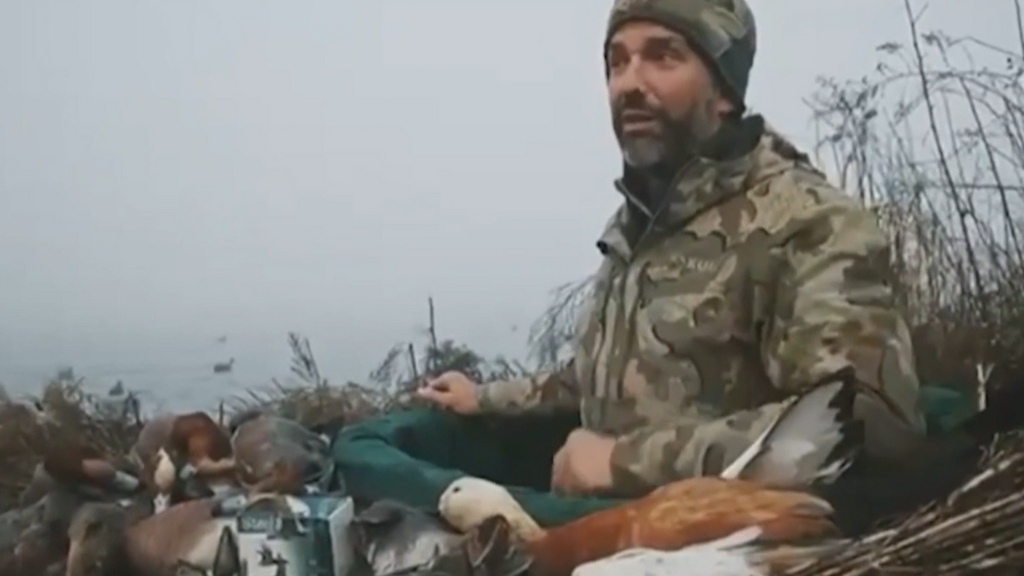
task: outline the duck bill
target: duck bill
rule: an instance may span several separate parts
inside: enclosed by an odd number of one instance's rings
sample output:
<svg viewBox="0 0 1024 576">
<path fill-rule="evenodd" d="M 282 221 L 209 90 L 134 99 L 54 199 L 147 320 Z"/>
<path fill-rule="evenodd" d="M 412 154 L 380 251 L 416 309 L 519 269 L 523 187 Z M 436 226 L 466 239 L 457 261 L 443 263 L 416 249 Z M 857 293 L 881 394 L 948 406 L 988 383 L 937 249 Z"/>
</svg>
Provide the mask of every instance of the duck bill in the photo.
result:
<svg viewBox="0 0 1024 576">
<path fill-rule="evenodd" d="M 111 483 L 114 489 L 119 492 L 129 493 L 133 493 L 139 489 L 140 485 L 140 481 L 134 476 L 118 470 L 114 475 Z"/>
</svg>

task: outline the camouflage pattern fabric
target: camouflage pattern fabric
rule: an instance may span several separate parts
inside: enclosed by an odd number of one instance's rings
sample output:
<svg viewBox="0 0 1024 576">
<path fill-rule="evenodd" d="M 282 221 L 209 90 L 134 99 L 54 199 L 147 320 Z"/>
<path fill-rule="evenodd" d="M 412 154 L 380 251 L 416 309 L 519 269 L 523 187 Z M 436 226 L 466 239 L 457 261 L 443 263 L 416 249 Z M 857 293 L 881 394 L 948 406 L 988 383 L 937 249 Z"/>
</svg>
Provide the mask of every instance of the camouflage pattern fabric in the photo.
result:
<svg viewBox="0 0 1024 576">
<path fill-rule="evenodd" d="M 747 146 L 722 162 L 703 155 L 683 167 L 654 217 L 641 217 L 646 210 L 622 178 L 615 185 L 626 198 L 597 244 L 605 256 L 587 305 L 580 318 L 574 357 L 562 370 L 528 379 L 490 383 L 479 388 L 481 410 L 497 414 L 579 408 L 585 428 L 617 437 L 612 464 L 616 493 L 637 494 L 680 478 L 718 473 L 755 439 L 789 396 L 843 366 L 853 365 L 864 388 L 856 403 L 857 416 L 865 422 L 868 454 L 898 459 L 919 444 L 924 434 L 910 335 L 891 292 L 888 245 L 874 218 L 853 199 L 835 188 L 791 145 L 767 127 L 758 115 L 740 121 L 734 135 L 724 131 L 721 138 Z"/>
<path fill-rule="evenodd" d="M 698 51 L 723 82 L 730 97 L 742 112 L 742 108 L 756 51 L 756 26 L 753 14 L 745 0 L 616 0 L 609 15 L 605 48 L 618 27 L 630 20 L 640 19 L 653 21 L 684 36 Z"/>
</svg>

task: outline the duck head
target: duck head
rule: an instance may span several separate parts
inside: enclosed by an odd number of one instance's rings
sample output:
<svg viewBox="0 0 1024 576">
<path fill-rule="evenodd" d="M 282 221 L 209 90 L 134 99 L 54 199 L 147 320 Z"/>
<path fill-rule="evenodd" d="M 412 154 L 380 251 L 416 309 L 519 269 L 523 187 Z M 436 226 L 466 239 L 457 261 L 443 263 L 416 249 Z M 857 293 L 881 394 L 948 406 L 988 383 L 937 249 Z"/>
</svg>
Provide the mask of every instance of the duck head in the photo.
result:
<svg viewBox="0 0 1024 576">
<path fill-rule="evenodd" d="M 445 490 L 439 498 L 438 511 L 445 520 L 454 527 L 464 533 L 471 533 L 487 519 L 496 516 L 502 516 L 511 527 L 514 537 L 524 541 L 534 540 L 544 536 L 544 531 L 525 511 L 505 488 L 492 482 L 479 478 L 466 476 L 453 481 Z"/>
</svg>

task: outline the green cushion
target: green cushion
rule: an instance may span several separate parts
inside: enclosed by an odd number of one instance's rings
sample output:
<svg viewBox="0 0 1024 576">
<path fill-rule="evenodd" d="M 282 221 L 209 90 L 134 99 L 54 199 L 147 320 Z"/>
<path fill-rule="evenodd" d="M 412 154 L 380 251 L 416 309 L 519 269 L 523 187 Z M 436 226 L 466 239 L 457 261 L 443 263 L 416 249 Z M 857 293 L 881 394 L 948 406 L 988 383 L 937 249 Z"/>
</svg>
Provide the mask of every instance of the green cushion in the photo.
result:
<svg viewBox="0 0 1024 576">
<path fill-rule="evenodd" d="M 440 495 L 451 482 L 464 475 L 477 476 L 505 485 L 527 513 L 543 526 L 558 525 L 622 502 L 611 498 L 558 496 L 548 491 L 553 456 L 571 430 L 579 426 L 578 415 L 564 414 L 548 417 L 462 417 L 435 409 L 422 409 L 392 413 L 348 427 L 337 436 L 332 448 L 333 457 L 351 495 L 369 500 L 391 498 L 424 510 L 435 510 Z M 920 399 L 930 435 L 947 431 L 976 411 L 973 396 L 944 385 L 927 384 L 921 387 Z"/>
<path fill-rule="evenodd" d="M 435 510 L 441 493 L 452 481 L 466 474 L 487 479 L 506 486 L 526 512 L 542 526 L 558 525 L 622 502 L 611 498 L 559 496 L 548 491 L 553 456 L 571 430 L 579 425 L 578 416 L 496 418 L 460 417 L 434 408 L 393 413 L 348 427 L 339 434 L 332 448 L 335 461 L 351 496 L 371 500 L 390 498 L 424 510 Z"/>
<path fill-rule="evenodd" d="M 925 419 L 929 435 L 947 432 L 964 420 L 977 412 L 977 401 L 973 394 L 961 389 L 956 389 L 950 384 L 942 382 L 927 382 L 920 387 L 919 400 Z"/>
</svg>

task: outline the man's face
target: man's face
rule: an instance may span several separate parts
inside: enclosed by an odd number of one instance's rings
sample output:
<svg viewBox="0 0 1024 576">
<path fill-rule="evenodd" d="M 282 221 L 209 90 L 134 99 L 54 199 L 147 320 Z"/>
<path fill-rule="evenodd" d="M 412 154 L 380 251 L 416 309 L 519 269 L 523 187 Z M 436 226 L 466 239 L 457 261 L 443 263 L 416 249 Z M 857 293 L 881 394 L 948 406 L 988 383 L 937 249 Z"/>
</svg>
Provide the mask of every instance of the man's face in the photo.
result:
<svg viewBox="0 0 1024 576">
<path fill-rule="evenodd" d="M 646 21 L 632 21 L 621 26 L 611 38 L 606 56 L 609 71 L 608 88 L 614 129 L 627 164 L 641 170 L 659 164 L 670 164 L 694 153 L 702 142 L 717 130 L 721 115 L 732 109 L 731 103 L 719 93 L 710 70 L 684 37 L 660 25 Z"/>
</svg>

